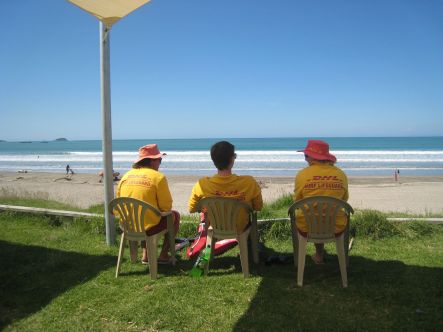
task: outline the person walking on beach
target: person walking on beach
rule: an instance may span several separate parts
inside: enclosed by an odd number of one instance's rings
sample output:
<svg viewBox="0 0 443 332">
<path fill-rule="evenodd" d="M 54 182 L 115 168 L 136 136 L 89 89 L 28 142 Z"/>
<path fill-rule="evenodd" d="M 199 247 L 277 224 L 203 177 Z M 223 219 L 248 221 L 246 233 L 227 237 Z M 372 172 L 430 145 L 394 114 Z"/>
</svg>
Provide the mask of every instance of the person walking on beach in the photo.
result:
<svg viewBox="0 0 443 332">
<path fill-rule="evenodd" d="M 399 181 L 400 175 L 400 171 L 399 169 L 395 169 L 394 174 L 394 178 L 395 182 Z"/>
<path fill-rule="evenodd" d="M 179 230 L 180 214 L 176 211 L 172 210 L 172 201 L 173 202 L 166 177 L 162 173 L 158 171 L 162 161 L 162 157 L 167 154 L 159 152 L 157 144 L 151 144 L 143 146 L 139 150 L 139 156 L 132 166 L 132 169 L 123 176 L 118 185 L 117 192 L 117 197 L 130 197 L 144 201 L 163 212 L 172 211 L 173 213 L 175 236 Z M 167 228 L 167 217 L 158 217 L 152 212 L 148 210 L 148 216 L 144 222 L 145 229 L 147 234 L 154 234 Z M 169 242 L 166 234 L 165 236 L 162 249 L 158 261 L 159 264 L 171 262 L 168 254 L 169 246 Z M 145 241 L 142 241 L 141 246 L 143 251 L 142 260 L 142 264 L 148 264 L 148 254 Z"/>
<path fill-rule="evenodd" d="M 297 152 L 304 152 L 305 159 L 309 166 L 301 170 L 297 175 L 295 179 L 295 186 L 293 200 L 297 201 L 304 198 L 314 196 L 328 196 L 347 201 L 349 197 L 348 188 L 348 181 L 347 177 L 343 171 L 334 165 L 336 161 L 336 157 L 329 153 L 329 144 L 320 140 L 308 140 L 307 145 L 304 150 L 300 150 Z M 296 216 L 296 226 L 298 231 L 302 234 L 306 234 L 308 230 L 306 222 L 301 211 L 297 211 Z M 347 219 L 341 210 L 336 219 L 335 233 L 339 234 L 345 230 Z M 325 253 L 324 248 L 324 244 L 315 244 L 316 252 L 312 257 L 313 261 L 317 264 L 323 263 Z"/>
<path fill-rule="evenodd" d="M 255 179 L 251 176 L 240 176 L 233 174 L 232 170 L 236 158 L 235 147 L 230 143 L 226 141 L 220 141 L 212 146 L 210 152 L 212 161 L 217 169 L 217 173 L 211 177 L 203 177 L 193 187 L 188 206 L 190 213 L 197 212 L 196 208 L 200 199 L 207 197 L 226 197 L 240 200 L 250 205 L 254 210 L 258 211 L 262 209 L 263 203 L 261 189 Z M 240 234 L 248 225 L 248 219 L 246 214 L 237 220 L 237 230 Z"/>
<path fill-rule="evenodd" d="M 72 169 L 69 164 L 66 167 L 66 177 L 67 179 L 71 179 L 72 175 L 74 175 L 74 171 Z"/>
</svg>

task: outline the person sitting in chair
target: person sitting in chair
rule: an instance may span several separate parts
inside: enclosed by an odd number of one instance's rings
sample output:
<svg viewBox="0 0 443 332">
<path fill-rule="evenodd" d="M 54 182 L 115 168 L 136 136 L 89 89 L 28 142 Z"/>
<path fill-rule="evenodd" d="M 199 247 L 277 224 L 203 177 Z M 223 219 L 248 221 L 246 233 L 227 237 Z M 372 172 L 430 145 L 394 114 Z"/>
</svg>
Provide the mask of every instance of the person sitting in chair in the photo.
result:
<svg viewBox="0 0 443 332">
<path fill-rule="evenodd" d="M 171 211 L 173 202 L 166 177 L 162 173 L 158 171 L 162 161 L 162 157 L 167 154 L 160 152 L 156 144 L 150 144 L 139 148 L 139 157 L 134 163 L 131 170 L 124 175 L 118 185 L 117 193 L 117 197 L 129 197 L 141 200 L 153 206 L 162 212 Z M 145 221 L 145 229 L 147 233 L 155 234 L 167 228 L 167 217 L 158 217 L 151 211 L 147 212 L 149 217 Z M 164 263 L 169 263 L 170 259 L 168 255 L 169 247 L 169 242 L 166 234 L 165 236 L 162 249 L 158 261 L 159 264 Z M 179 229 L 180 216 L 177 211 L 172 210 L 174 218 L 174 225 L 175 237 Z M 146 241 L 142 241 L 141 246 L 143 250 L 142 264 L 148 264 L 148 255 L 146 245 Z"/>
<path fill-rule="evenodd" d="M 252 176 L 239 176 L 231 172 L 236 158 L 235 147 L 230 143 L 226 141 L 220 141 L 212 146 L 210 152 L 212 161 L 217 169 L 217 173 L 211 177 L 202 177 L 194 186 L 189 201 L 189 213 L 197 212 L 197 204 L 202 198 L 211 197 L 223 197 L 237 199 L 250 205 L 256 211 L 262 210 L 263 204 L 262 196 L 260 187 Z M 240 234 L 248 225 L 248 219 L 246 214 L 237 221 L 237 230 Z"/>
<path fill-rule="evenodd" d="M 318 140 L 308 140 L 307 147 L 303 150 L 297 152 L 304 152 L 305 159 L 309 166 L 301 170 L 297 175 L 295 179 L 295 186 L 293 200 L 297 201 L 304 198 L 314 196 L 328 196 L 347 201 L 349 197 L 348 190 L 348 181 L 347 177 L 343 171 L 334 165 L 336 161 L 336 157 L 329 153 L 329 147 L 328 143 Z M 303 235 L 308 232 L 308 227 L 305 219 L 301 211 L 297 211 L 296 218 L 296 226 L 299 232 Z M 324 244 L 319 244 L 315 244 L 316 252 L 312 257 L 313 261 L 317 264 L 324 263 Z M 336 224 L 335 233 L 340 234 L 345 230 L 347 220 L 344 213 L 340 210 Z"/>
</svg>

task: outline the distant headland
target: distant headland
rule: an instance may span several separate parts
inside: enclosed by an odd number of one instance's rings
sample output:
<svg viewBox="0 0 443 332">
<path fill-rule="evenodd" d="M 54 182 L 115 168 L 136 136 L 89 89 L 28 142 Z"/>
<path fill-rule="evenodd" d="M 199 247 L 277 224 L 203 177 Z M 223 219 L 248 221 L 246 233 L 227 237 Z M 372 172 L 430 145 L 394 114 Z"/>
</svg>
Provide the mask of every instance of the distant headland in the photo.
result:
<svg viewBox="0 0 443 332">
<path fill-rule="evenodd" d="M 7 142 L 16 143 L 48 143 L 50 142 L 45 140 L 39 141 L 30 141 L 26 140 L 22 141 L 13 141 L 1 140 L 0 138 L 0 143 L 9 143 Z M 57 138 L 53 140 L 51 141 L 53 142 L 63 142 L 70 141 L 66 138 Z"/>
</svg>

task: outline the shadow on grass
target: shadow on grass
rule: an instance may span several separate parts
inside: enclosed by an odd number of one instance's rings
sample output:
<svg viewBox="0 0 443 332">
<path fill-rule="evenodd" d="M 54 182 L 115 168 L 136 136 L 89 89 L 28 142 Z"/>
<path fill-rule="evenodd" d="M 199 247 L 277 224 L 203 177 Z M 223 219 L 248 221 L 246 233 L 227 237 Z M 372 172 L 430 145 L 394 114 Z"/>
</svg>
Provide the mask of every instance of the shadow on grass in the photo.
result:
<svg viewBox="0 0 443 332">
<path fill-rule="evenodd" d="M 58 250 L 35 246 L 25 246 L 0 240 L 0 260 L 1 264 L 0 281 L 2 292 L 0 299 L 0 330 L 13 321 L 30 315 L 43 308 L 52 300 L 68 289 L 96 277 L 99 272 L 115 265 L 115 257 L 108 255 L 96 256 Z"/>
<path fill-rule="evenodd" d="M 343 331 L 368 330 L 378 331 L 383 330 L 434 331 L 443 330 L 443 322 L 441 318 L 443 311 L 443 269 L 406 265 L 398 261 L 375 261 L 359 256 L 351 256 L 348 272 L 349 288 L 342 288 L 337 256 L 331 255 L 325 265 L 314 265 L 307 256 L 304 277 L 304 286 L 300 289 L 296 284 L 296 269 L 294 264 L 265 266 L 263 263 L 255 269 L 262 278 L 262 281 L 248 309 L 235 325 L 233 331 L 257 331 L 264 330 L 283 331 L 314 330 L 339 330 Z"/>
<path fill-rule="evenodd" d="M 211 276 L 215 276 L 230 275 L 234 273 L 242 273 L 242 270 L 239 256 L 224 256 L 220 255 L 213 258 L 209 266 L 210 266 L 208 274 Z M 183 258 L 177 262 L 176 267 L 169 266 L 165 265 L 159 265 L 158 269 L 159 273 L 166 275 L 164 276 L 183 275 L 188 275 L 193 267 L 196 260 L 196 258 L 191 259 Z"/>
</svg>

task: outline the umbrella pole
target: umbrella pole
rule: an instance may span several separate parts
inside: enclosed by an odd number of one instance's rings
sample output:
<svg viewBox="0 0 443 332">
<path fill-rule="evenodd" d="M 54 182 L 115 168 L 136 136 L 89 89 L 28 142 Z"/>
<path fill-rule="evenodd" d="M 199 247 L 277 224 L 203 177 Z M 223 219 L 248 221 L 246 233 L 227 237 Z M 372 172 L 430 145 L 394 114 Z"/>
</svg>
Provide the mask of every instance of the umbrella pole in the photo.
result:
<svg viewBox="0 0 443 332">
<path fill-rule="evenodd" d="M 102 145 L 104 171 L 104 187 L 105 209 L 106 242 L 109 246 L 115 243 L 115 228 L 113 215 L 109 212 L 109 202 L 114 198 L 113 175 L 112 146 L 111 106 L 110 95 L 110 40 L 109 36 L 110 32 L 110 27 L 106 26 L 104 23 L 100 22 L 100 45 L 101 67 L 101 103 L 103 128 Z"/>
</svg>

